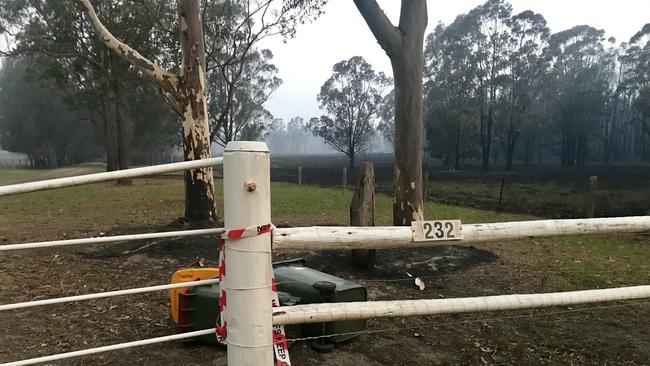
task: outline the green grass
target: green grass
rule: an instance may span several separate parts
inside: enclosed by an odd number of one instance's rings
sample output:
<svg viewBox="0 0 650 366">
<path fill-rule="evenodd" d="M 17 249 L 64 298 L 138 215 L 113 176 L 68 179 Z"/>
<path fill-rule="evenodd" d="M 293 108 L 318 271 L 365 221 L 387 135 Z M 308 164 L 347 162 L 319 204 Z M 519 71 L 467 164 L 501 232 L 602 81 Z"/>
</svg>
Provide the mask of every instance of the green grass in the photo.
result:
<svg viewBox="0 0 650 366">
<path fill-rule="evenodd" d="M 630 285 L 631 284 L 650 284 L 650 237 L 646 235 L 583 235 L 571 237 L 561 237 L 541 240 L 540 242 L 557 254 L 555 259 L 548 266 L 575 286 L 581 288 L 599 288 Z"/>
<path fill-rule="evenodd" d="M 137 179 L 132 186 L 124 187 L 106 183 L 34 193 L 0 199 L 0 212 L 4 215 L 18 215 L 28 219 L 43 215 L 48 216 L 53 211 L 60 213 L 71 212 L 78 215 L 88 214 L 88 210 L 102 212 L 124 210 L 132 214 L 146 211 L 160 217 L 171 218 L 182 214 L 183 186 L 181 180 L 155 179 Z M 272 185 L 272 214 L 274 219 L 292 225 L 303 224 L 326 224 L 347 225 L 349 221 L 349 205 L 353 192 L 340 189 L 311 186 L 299 186 L 287 183 L 275 182 Z M 427 202 L 425 206 L 425 217 L 432 219 L 460 219 L 468 223 L 532 219 L 532 216 L 503 213 L 499 214 L 492 211 Z M 45 170 L 0 170 L 0 185 L 46 179 L 58 178 L 71 175 L 101 172 L 102 166 L 77 166 L 79 167 Z M 385 195 L 376 195 L 376 224 L 381 225 L 392 225 L 392 198 Z M 223 189 L 222 180 L 215 180 L 218 213 L 223 211 L 222 195 Z"/>
<path fill-rule="evenodd" d="M 340 189 L 311 186 L 301 186 L 285 183 L 272 183 L 272 213 L 274 218 L 280 218 L 289 222 L 296 220 L 301 223 L 349 225 L 349 206 L 353 192 Z M 499 214 L 493 211 L 459 207 L 431 202 L 425 202 L 425 217 L 429 219 L 460 219 L 467 223 L 492 222 L 515 220 L 527 220 L 534 219 L 533 216 L 503 213 Z M 376 198 L 375 207 L 375 220 L 377 225 L 392 225 L 392 198 L 388 196 L 379 194 Z"/>
<path fill-rule="evenodd" d="M 119 186 L 112 183 L 103 183 L 0 198 L 0 223 L 15 225 L 24 222 L 40 225 L 45 225 L 52 220 L 77 219 L 82 223 L 89 221 L 108 224 L 112 227 L 123 225 L 132 226 L 169 222 L 182 215 L 183 209 L 183 184 L 181 180 L 173 179 L 136 179 L 131 186 Z M 349 204 L 351 200 L 352 192 L 339 189 L 304 186 L 299 187 L 291 184 L 273 182 L 272 187 L 272 214 L 275 222 L 294 226 L 301 225 L 349 225 Z M 427 218 L 451 219 L 460 219 L 467 223 L 532 219 L 531 215 L 499 214 L 489 211 L 427 202 L 425 206 L 425 214 Z M 379 194 L 376 198 L 376 225 L 392 225 L 392 198 Z M 223 190 L 222 180 L 215 180 L 215 191 L 218 213 L 223 212 L 222 194 Z"/>
</svg>

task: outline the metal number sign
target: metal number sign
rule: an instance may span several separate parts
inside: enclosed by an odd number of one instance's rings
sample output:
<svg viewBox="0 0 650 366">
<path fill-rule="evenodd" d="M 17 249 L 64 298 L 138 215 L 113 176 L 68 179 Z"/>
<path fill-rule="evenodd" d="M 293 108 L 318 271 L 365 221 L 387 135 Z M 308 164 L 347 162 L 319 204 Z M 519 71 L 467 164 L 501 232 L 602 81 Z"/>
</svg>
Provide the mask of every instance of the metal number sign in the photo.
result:
<svg viewBox="0 0 650 366">
<path fill-rule="evenodd" d="M 413 240 L 416 241 L 438 241 L 459 240 L 463 239 L 462 224 L 460 220 L 436 220 L 432 221 L 420 221 L 412 222 Z"/>
</svg>

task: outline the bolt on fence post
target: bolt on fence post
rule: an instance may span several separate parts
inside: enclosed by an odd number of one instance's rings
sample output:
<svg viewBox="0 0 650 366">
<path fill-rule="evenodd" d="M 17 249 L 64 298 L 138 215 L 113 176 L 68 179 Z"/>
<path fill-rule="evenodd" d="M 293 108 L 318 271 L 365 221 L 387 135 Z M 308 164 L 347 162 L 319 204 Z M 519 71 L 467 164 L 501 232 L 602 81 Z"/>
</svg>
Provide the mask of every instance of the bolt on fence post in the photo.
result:
<svg viewBox="0 0 650 366">
<path fill-rule="evenodd" d="M 272 296 L 271 234 L 257 236 L 225 241 L 225 257 L 226 271 L 224 285 L 227 295 L 227 302 L 225 308 L 225 320 L 227 324 L 227 353 L 228 365 L 273 365 Z M 224 151 L 223 173 L 224 177 L 224 225 L 227 230 L 270 224 L 270 167 L 269 150 L 264 142 L 235 141 L 227 144 Z"/>
</svg>

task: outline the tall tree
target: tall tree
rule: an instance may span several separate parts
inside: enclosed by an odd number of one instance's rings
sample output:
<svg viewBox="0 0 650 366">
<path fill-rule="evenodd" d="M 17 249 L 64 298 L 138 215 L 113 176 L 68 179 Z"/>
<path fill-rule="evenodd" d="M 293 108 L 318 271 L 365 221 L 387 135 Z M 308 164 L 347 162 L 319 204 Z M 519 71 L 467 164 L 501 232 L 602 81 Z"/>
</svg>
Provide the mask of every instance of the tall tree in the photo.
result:
<svg viewBox="0 0 650 366">
<path fill-rule="evenodd" d="M 648 23 L 630 39 L 630 47 L 628 50 L 627 60 L 633 63 L 633 67 L 629 71 L 627 77 L 628 83 L 635 94 L 633 105 L 635 110 L 639 113 L 641 125 L 648 135 L 650 135 L 650 23 Z"/>
<path fill-rule="evenodd" d="M 208 74 L 209 88 L 210 92 L 208 106 L 210 114 L 217 117 L 210 118 L 212 133 L 211 140 L 224 147 L 230 141 L 241 139 L 242 135 L 257 138 L 269 129 L 273 116 L 263 106 L 273 92 L 281 85 L 282 81 L 277 75 L 279 70 L 270 62 L 273 56 L 270 50 L 264 49 L 260 51 L 251 52 L 246 60 L 242 60 L 243 70 L 236 83 L 230 83 L 223 77 L 230 74 L 214 70 Z M 252 135 L 252 131 L 258 131 Z"/>
<path fill-rule="evenodd" d="M 606 67 L 602 62 L 606 62 L 603 44 L 604 31 L 586 25 L 582 25 L 553 34 L 550 38 L 546 56 L 551 64 L 551 90 L 547 91 L 550 96 L 561 137 L 561 160 L 562 166 L 583 166 L 589 152 L 589 142 L 601 121 L 609 84 L 607 74 L 602 72 Z"/>
<path fill-rule="evenodd" d="M 276 118 L 273 122 L 270 129 L 269 134 L 266 136 L 265 141 L 270 150 L 272 154 L 284 154 L 288 152 L 292 144 L 287 144 L 287 134 L 286 125 L 282 119 Z"/>
<path fill-rule="evenodd" d="M 504 133 L 505 137 L 506 170 L 512 170 L 516 144 L 520 137 L 525 131 L 529 116 L 532 111 L 531 106 L 536 99 L 540 97 L 542 90 L 542 81 L 546 71 L 546 67 L 543 57 L 543 51 L 547 46 L 550 33 L 543 16 L 528 10 L 513 16 L 509 22 L 509 28 L 510 36 L 507 53 L 509 57 L 506 69 L 506 78 L 504 94 L 506 105 Z"/>
<path fill-rule="evenodd" d="M 99 38 L 113 51 L 142 73 L 158 84 L 164 98 L 181 119 L 184 155 L 185 160 L 210 159 L 210 138 L 205 95 L 205 59 L 203 30 L 199 0 L 178 0 L 178 7 L 181 41 L 182 74 L 178 75 L 167 70 L 146 58 L 133 48 L 117 39 L 101 22 L 89 0 L 77 0 L 86 13 Z M 185 172 L 185 218 L 193 222 L 216 219 L 212 168 L 204 168 Z"/>
<path fill-rule="evenodd" d="M 423 53 L 424 34 L 428 20 L 426 0 L 402 0 L 398 27 L 392 24 L 375 0 L 353 0 L 377 41 L 390 59 L 393 71 L 395 94 L 395 136 L 394 141 L 395 155 L 393 200 L 393 225 L 408 225 L 413 221 L 423 220 L 422 171 L 423 110 L 422 106 L 423 92 L 423 70 L 424 66 Z"/>
<path fill-rule="evenodd" d="M 281 80 L 277 76 L 277 69 L 271 64 L 272 54 L 269 50 L 258 50 L 259 44 L 267 38 L 279 35 L 287 38 L 295 35 L 297 25 L 314 19 L 320 15 L 327 0 L 225 0 L 207 2 L 203 11 L 212 21 L 205 23 L 207 54 L 207 70 L 210 83 L 209 98 L 211 115 L 210 122 L 212 130 L 211 140 L 223 145 L 236 138 L 239 131 L 250 121 L 250 116 L 264 116 L 261 106 L 280 84 Z"/>
<path fill-rule="evenodd" d="M 334 65 L 333 74 L 323 85 L 317 97 L 321 108 L 328 113 L 318 118 L 312 118 L 308 124 L 308 128 L 317 136 L 321 137 L 328 145 L 348 156 L 350 168 L 354 167 L 355 155 L 365 147 L 373 130 L 373 123 L 383 98 L 383 93 L 390 81 L 382 72 L 376 73 L 371 66 L 361 56 L 355 56 L 346 61 L 342 61 Z"/>
<path fill-rule="evenodd" d="M 474 37 L 476 44 L 474 48 L 474 63 L 477 69 L 477 96 L 480 108 L 480 142 L 482 153 L 483 171 L 489 170 L 489 160 L 491 155 L 493 138 L 493 130 L 495 119 L 495 110 L 497 106 L 500 90 L 504 81 L 504 73 L 507 66 L 509 33 L 508 28 L 512 9 L 511 5 L 502 0 L 489 0 L 480 6 L 470 11 L 469 16 L 474 20 Z"/>
<path fill-rule="evenodd" d="M 286 127 L 287 138 L 289 143 L 289 152 L 296 154 L 304 154 L 306 150 L 307 140 L 309 132 L 305 123 L 304 118 L 297 116 L 292 118 L 291 118 Z"/>
<path fill-rule="evenodd" d="M 431 35 L 427 37 L 425 52 L 425 120 L 427 124 L 426 135 L 428 142 L 428 151 L 431 156 L 439 158 L 451 169 L 459 169 L 461 160 L 467 158 L 475 157 L 477 152 L 475 139 L 476 137 L 478 109 L 476 105 L 476 70 L 472 65 L 472 58 L 471 51 L 474 40 L 472 33 L 468 31 L 473 19 L 465 15 L 461 15 L 448 27 L 439 24 Z"/>
<path fill-rule="evenodd" d="M 523 159 L 527 166 L 533 161 L 559 157 L 563 166 L 582 166 L 588 158 L 616 161 L 623 159 L 650 158 L 650 135 L 644 132 L 650 130 L 650 57 L 650 25 L 646 25 L 626 43 L 615 46 L 617 40 L 604 38 L 604 32 L 585 25 L 559 32 L 550 36 L 543 16 L 528 10 L 510 16 L 510 5 L 503 0 L 489 0 L 468 13 L 460 15 L 447 27 L 440 24 L 428 38 L 425 53 L 425 121 L 427 125 L 428 152 L 442 159 L 452 167 L 458 164 L 458 157 L 469 157 L 479 148 L 486 166 L 501 150 L 490 146 L 497 142 L 503 150 L 506 168 L 511 170 L 515 157 Z M 473 123 L 468 122 L 474 115 L 479 125 L 476 142 L 471 140 Z"/>
</svg>

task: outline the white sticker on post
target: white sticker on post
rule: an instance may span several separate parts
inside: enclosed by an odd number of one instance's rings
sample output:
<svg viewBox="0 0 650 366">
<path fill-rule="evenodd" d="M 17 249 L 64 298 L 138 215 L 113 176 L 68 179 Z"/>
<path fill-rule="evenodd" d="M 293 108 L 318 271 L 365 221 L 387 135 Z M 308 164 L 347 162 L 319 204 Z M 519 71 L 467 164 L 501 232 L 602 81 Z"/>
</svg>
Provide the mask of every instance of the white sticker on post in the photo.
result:
<svg viewBox="0 0 650 366">
<path fill-rule="evenodd" d="M 463 239 L 462 224 L 460 220 L 434 220 L 432 221 L 416 221 L 412 222 L 413 242 L 431 241 L 446 241 L 459 240 Z"/>
</svg>

